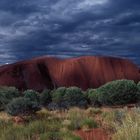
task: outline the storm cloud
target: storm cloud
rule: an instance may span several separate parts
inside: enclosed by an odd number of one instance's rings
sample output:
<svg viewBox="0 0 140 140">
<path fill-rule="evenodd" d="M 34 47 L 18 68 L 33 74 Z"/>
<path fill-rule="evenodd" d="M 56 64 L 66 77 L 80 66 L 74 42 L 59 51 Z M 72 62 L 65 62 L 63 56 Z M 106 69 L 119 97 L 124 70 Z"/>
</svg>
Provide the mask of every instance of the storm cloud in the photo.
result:
<svg viewBox="0 0 140 140">
<path fill-rule="evenodd" d="M 0 64 L 11 63 L 21 60 L 29 59 L 30 58 L 43 55 L 47 55 L 61 57 L 74 57 L 84 55 L 102 55 L 117 56 L 131 59 L 136 63 L 140 65 L 140 1 L 138 0 L 71 0 L 13 0 L 1 0 L 0 3 Z"/>
</svg>

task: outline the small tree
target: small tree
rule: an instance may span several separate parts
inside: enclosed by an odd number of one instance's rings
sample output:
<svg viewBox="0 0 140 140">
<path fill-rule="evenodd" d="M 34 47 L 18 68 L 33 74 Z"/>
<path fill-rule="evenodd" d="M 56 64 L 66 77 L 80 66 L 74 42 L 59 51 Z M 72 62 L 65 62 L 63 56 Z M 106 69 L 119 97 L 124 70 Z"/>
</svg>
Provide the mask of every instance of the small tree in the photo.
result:
<svg viewBox="0 0 140 140">
<path fill-rule="evenodd" d="M 34 113 L 39 110 L 40 110 L 40 109 L 39 105 L 35 102 L 31 101 L 30 100 L 29 98 L 19 97 L 20 98 L 16 98 L 11 101 L 7 106 L 7 113 L 14 116 L 19 115 L 28 115 Z"/>
<path fill-rule="evenodd" d="M 27 98 L 31 101 L 33 101 L 39 103 L 39 93 L 33 90 L 27 90 L 23 92 L 25 98 Z"/>
<path fill-rule="evenodd" d="M 48 89 L 45 89 L 40 95 L 40 104 L 43 106 L 45 106 L 49 104 L 52 100 L 50 92 L 52 92 Z"/>
</svg>

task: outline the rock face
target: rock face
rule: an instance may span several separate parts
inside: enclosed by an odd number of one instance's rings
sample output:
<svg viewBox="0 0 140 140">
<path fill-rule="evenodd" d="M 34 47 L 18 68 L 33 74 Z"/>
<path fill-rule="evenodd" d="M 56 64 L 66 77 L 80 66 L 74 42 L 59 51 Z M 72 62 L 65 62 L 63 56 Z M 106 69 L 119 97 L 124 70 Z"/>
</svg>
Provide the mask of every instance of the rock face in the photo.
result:
<svg viewBox="0 0 140 140">
<path fill-rule="evenodd" d="M 5 65 L 0 67 L 0 85 L 13 86 L 17 87 L 21 90 L 29 89 L 33 89 L 41 91 L 45 88 L 49 88 L 52 89 L 58 87 L 65 86 L 67 87 L 72 86 L 77 86 L 85 90 L 85 89 L 90 88 L 96 88 L 110 81 L 120 79 L 128 79 L 133 80 L 136 82 L 140 81 L 140 69 L 134 64 L 131 61 L 124 59 L 110 57 L 106 57 L 88 56 L 76 58 L 66 59 L 61 59 L 50 57 L 44 56 L 46 57 L 41 57 L 32 59 L 28 61 L 24 61 L 13 64 Z"/>
</svg>

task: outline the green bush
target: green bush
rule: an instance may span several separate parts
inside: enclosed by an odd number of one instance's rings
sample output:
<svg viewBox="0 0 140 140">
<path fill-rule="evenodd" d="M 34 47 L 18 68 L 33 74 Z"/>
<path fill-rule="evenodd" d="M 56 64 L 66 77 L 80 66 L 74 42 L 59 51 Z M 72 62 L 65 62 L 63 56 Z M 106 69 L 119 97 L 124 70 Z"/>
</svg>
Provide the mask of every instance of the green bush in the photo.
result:
<svg viewBox="0 0 140 140">
<path fill-rule="evenodd" d="M 138 90 L 138 94 L 140 94 L 140 81 L 137 85 Z"/>
<path fill-rule="evenodd" d="M 98 100 L 101 104 L 106 105 L 120 105 L 124 104 L 135 103 L 137 102 L 139 97 L 137 85 L 133 82 L 135 81 L 127 80 L 116 80 L 118 81 L 113 81 L 106 84 L 97 89 L 98 95 Z"/>
<path fill-rule="evenodd" d="M 137 106 L 140 106 L 140 81 L 137 85 L 138 91 L 138 99 Z"/>
<path fill-rule="evenodd" d="M 12 99 L 20 96 L 20 94 L 18 90 L 19 89 L 17 89 L 14 87 L 0 87 L 0 110 L 6 109 L 5 108 L 6 106 Z"/>
<path fill-rule="evenodd" d="M 63 98 L 65 94 L 66 90 L 66 88 L 65 87 L 61 87 L 57 89 L 53 92 L 52 96 L 52 100 L 55 104 L 56 103 L 60 105 L 63 101 L 64 99 Z"/>
<path fill-rule="evenodd" d="M 27 90 L 23 92 L 24 97 L 30 99 L 28 100 L 33 101 L 39 103 L 39 93 L 33 90 Z"/>
<path fill-rule="evenodd" d="M 76 87 L 72 87 L 68 88 L 63 87 L 61 88 L 56 89 L 52 95 L 52 99 L 53 103 L 55 103 L 61 108 L 68 108 L 73 106 L 77 106 L 82 107 L 87 105 L 86 95 L 84 94 L 80 88 Z"/>
<path fill-rule="evenodd" d="M 19 115 L 28 115 L 34 113 L 39 110 L 40 110 L 40 108 L 37 102 L 32 101 L 31 102 L 29 98 L 21 97 L 17 98 L 16 98 L 11 101 L 7 106 L 7 113 L 14 116 Z"/>
<path fill-rule="evenodd" d="M 40 94 L 40 104 L 43 106 L 45 106 L 49 104 L 52 100 L 50 92 L 52 92 L 50 90 L 46 89 Z"/>
<path fill-rule="evenodd" d="M 101 105 L 98 99 L 98 97 L 100 93 L 97 93 L 99 92 L 95 89 L 91 89 L 87 90 L 88 99 L 89 99 L 91 105 L 96 106 L 100 106 Z"/>
<path fill-rule="evenodd" d="M 66 91 L 65 95 L 64 96 L 64 101 L 67 107 L 79 106 L 80 107 L 85 107 L 87 104 L 86 96 L 85 95 L 81 89 L 77 87 L 69 87 L 71 88 L 67 88 Z"/>
</svg>

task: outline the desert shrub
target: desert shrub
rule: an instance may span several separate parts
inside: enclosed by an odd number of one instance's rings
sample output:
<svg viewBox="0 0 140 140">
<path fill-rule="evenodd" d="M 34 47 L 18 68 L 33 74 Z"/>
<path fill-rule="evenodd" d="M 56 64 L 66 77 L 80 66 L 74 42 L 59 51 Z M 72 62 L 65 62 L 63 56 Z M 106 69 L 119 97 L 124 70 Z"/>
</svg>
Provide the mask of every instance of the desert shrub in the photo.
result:
<svg viewBox="0 0 140 140">
<path fill-rule="evenodd" d="M 40 95 L 40 104 L 43 106 L 47 106 L 52 100 L 51 96 L 50 91 L 49 89 L 45 89 Z"/>
<path fill-rule="evenodd" d="M 95 89 L 91 89 L 87 90 L 87 93 L 89 101 L 92 106 L 100 106 L 101 104 L 98 99 L 100 93 Z"/>
<path fill-rule="evenodd" d="M 137 85 L 139 97 L 139 103 L 140 101 L 140 81 Z"/>
<path fill-rule="evenodd" d="M 139 81 L 137 85 L 138 91 L 138 96 L 139 94 L 138 98 L 138 101 L 136 105 L 136 106 L 140 107 L 140 82 Z"/>
<path fill-rule="evenodd" d="M 5 108 L 6 106 L 12 99 L 20 96 L 20 94 L 18 90 L 19 89 L 17 89 L 14 87 L 0 87 L 0 110 L 6 109 Z"/>
<path fill-rule="evenodd" d="M 31 101 L 33 101 L 39 103 L 39 93 L 33 90 L 27 90 L 23 92 L 25 98 L 27 98 Z"/>
<path fill-rule="evenodd" d="M 81 89 L 77 87 L 69 87 L 71 88 L 67 88 L 66 91 L 65 95 L 64 96 L 64 101 L 67 107 L 74 107 L 72 106 L 85 107 L 87 105 L 87 101 L 85 96 Z"/>
<path fill-rule="evenodd" d="M 138 87 L 138 91 L 140 91 L 140 82 L 138 82 L 137 87 Z"/>
<path fill-rule="evenodd" d="M 27 115 L 33 113 L 34 113 L 39 110 L 40 110 L 40 108 L 37 102 L 32 101 L 28 98 L 22 97 L 18 97 L 20 98 L 16 98 L 11 101 L 7 106 L 7 113 L 14 116 L 17 115 Z"/>
<path fill-rule="evenodd" d="M 61 105 L 62 101 L 63 103 L 63 98 L 65 94 L 66 88 L 65 87 L 61 87 L 57 89 L 52 93 L 52 100 L 53 102 L 59 104 L 57 105 Z"/>
<path fill-rule="evenodd" d="M 75 106 L 84 107 L 87 105 L 86 93 L 85 95 L 84 93 L 81 89 L 77 87 L 75 87 L 65 88 L 63 87 L 61 88 L 56 89 L 52 95 L 52 99 L 53 103 L 56 103 L 59 107 L 60 108 L 67 108 Z"/>
<path fill-rule="evenodd" d="M 118 81 L 113 81 L 106 84 L 97 89 L 98 95 L 98 101 L 103 104 L 106 105 L 119 105 L 124 104 L 135 103 L 137 102 L 139 97 L 137 86 L 134 82 L 135 81 L 127 80 L 116 80 Z"/>
</svg>

